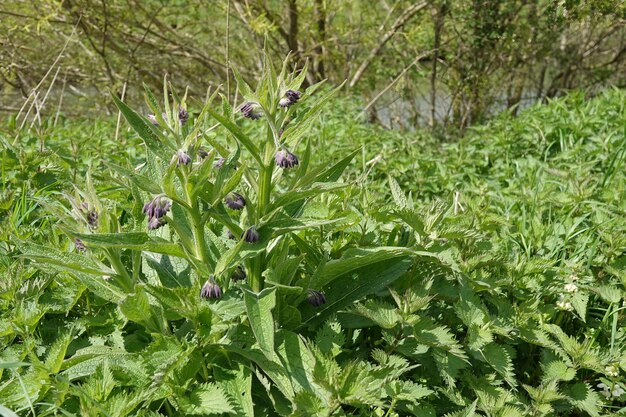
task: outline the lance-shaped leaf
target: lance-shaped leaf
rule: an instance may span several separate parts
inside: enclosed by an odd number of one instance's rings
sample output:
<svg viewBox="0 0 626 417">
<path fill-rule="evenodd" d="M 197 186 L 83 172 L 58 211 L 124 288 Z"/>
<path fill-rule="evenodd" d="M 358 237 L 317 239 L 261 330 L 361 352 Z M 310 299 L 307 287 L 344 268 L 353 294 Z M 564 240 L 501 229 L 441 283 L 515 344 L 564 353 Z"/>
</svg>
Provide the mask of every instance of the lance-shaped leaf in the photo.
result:
<svg viewBox="0 0 626 417">
<path fill-rule="evenodd" d="M 138 114 L 113 94 L 111 95 L 117 107 L 131 126 L 144 141 L 148 147 L 165 160 L 167 160 L 170 153 L 176 150 L 175 147 L 166 142 L 164 137 L 159 136 L 157 128 L 151 124 L 148 120 Z"/>
<path fill-rule="evenodd" d="M 260 348 L 268 359 L 274 361 L 276 357 L 274 347 L 274 339 L 275 329 L 272 311 L 276 304 L 275 288 L 266 288 L 258 294 L 246 289 L 244 291 L 244 299 L 250 325 Z"/>
<path fill-rule="evenodd" d="M 405 248 L 393 247 L 382 247 L 374 249 L 356 249 L 347 251 L 342 259 L 337 260 L 326 263 L 321 272 L 315 276 L 309 287 L 325 292 L 326 303 L 317 308 L 307 305 L 302 307 L 303 326 L 308 326 L 320 323 L 336 312 L 350 305 L 356 300 L 385 288 L 406 272 L 413 262 L 415 252 Z"/>
</svg>

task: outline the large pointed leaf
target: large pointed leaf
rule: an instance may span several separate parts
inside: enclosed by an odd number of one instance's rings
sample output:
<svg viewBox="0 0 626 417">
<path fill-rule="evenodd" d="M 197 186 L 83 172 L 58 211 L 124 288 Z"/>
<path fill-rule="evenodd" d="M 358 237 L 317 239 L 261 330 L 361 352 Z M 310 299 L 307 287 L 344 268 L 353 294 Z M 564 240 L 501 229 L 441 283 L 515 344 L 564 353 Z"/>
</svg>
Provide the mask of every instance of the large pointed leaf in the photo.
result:
<svg viewBox="0 0 626 417">
<path fill-rule="evenodd" d="M 244 299 L 248 316 L 249 322 L 259 346 L 269 360 L 275 360 L 274 339 L 275 328 L 272 314 L 272 310 L 276 304 L 275 288 L 266 288 L 258 294 L 246 289 L 244 292 Z"/>
<path fill-rule="evenodd" d="M 406 272 L 413 262 L 414 252 L 404 248 L 387 247 L 372 249 L 359 249 L 347 251 L 342 259 L 328 262 L 311 283 L 311 288 L 324 291 L 326 298 L 326 303 L 316 309 L 307 305 L 302 308 L 303 320 L 303 325 L 308 326 L 320 323 L 336 312 L 348 306 L 360 298 L 386 287 Z"/>
<path fill-rule="evenodd" d="M 178 244 L 170 242 L 161 238 L 151 238 L 147 233 L 141 232 L 132 232 L 128 233 L 85 234 L 77 233 L 72 234 L 79 238 L 89 246 L 105 248 L 116 248 L 141 250 L 179 257 L 186 257 L 185 253 Z"/>
<path fill-rule="evenodd" d="M 166 161 L 173 150 L 176 151 L 174 147 L 170 146 L 170 150 L 156 132 L 156 128 L 146 119 L 142 117 L 129 107 L 112 93 L 112 97 L 117 107 L 131 126 L 139 135 L 150 149 Z"/>
</svg>

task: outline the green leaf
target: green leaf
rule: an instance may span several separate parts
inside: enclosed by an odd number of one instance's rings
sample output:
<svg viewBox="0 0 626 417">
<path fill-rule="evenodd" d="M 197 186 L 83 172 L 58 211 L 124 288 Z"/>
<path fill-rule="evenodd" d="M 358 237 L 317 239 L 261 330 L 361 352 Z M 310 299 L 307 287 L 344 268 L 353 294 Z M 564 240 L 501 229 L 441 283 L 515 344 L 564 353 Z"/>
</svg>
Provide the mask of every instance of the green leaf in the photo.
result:
<svg viewBox="0 0 626 417">
<path fill-rule="evenodd" d="M 600 407 L 602 402 L 596 391 L 591 388 L 587 383 L 578 383 L 563 389 L 564 394 L 568 396 L 569 401 L 578 409 L 587 413 L 592 417 L 600 416 Z"/>
<path fill-rule="evenodd" d="M 275 288 L 266 288 L 258 294 L 244 288 L 244 299 L 249 322 L 260 348 L 268 359 L 273 361 L 275 357 L 274 335 L 275 331 L 274 321 L 272 315 L 272 310 L 276 304 Z"/>
<path fill-rule="evenodd" d="M 213 415 L 217 414 L 222 415 L 226 413 L 233 413 L 234 409 L 229 402 L 223 390 L 217 385 L 209 383 L 203 383 L 192 388 L 191 392 L 187 393 L 181 393 L 181 395 L 177 395 L 175 400 L 179 405 L 182 411 L 187 414 L 194 415 Z"/>
<path fill-rule="evenodd" d="M 213 110 L 209 109 L 208 112 L 240 142 L 244 146 L 257 161 L 259 165 L 263 166 L 263 162 L 261 158 L 257 147 L 246 134 L 242 132 L 240 128 L 233 122 L 227 118 Z"/>
<path fill-rule="evenodd" d="M 145 142 L 147 147 L 160 156 L 163 160 L 168 160 L 172 151 L 177 151 L 171 144 L 168 151 L 168 146 L 166 146 L 157 133 L 157 129 L 146 119 L 142 117 L 129 107 L 113 94 L 111 95 L 117 107 L 131 126 Z"/>
<path fill-rule="evenodd" d="M 73 233 L 74 236 L 80 238 L 88 247 L 92 245 L 96 247 L 107 248 L 115 248 L 141 250 L 179 257 L 186 258 L 187 256 L 180 246 L 180 245 L 161 238 L 151 238 L 147 233 L 141 232 L 130 232 L 128 233 L 111 233 L 93 234 Z"/>
<path fill-rule="evenodd" d="M 138 187 L 143 190 L 152 194 L 158 194 L 162 193 L 162 189 L 160 185 L 151 178 L 147 176 L 138 173 L 133 170 L 127 169 L 119 165 L 109 162 L 104 163 L 112 170 L 121 176 L 125 178 L 129 179 Z"/>
<path fill-rule="evenodd" d="M 307 305 L 302 309 L 303 319 L 303 325 L 308 326 L 323 322 L 332 314 L 348 306 L 357 300 L 365 296 L 376 292 L 388 286 L 407 271 L 412 263 L 415 252 L 403 248 L 389 247 L 381 247 L 374 249 L 356 249 L 346 251 L 342 259 L 326 263 L 320 273 L 311 282 L 311 288 L 324 291 L 326 298 L 326 303 L 317 308 Z"/>
<path fill-rule="evenodd" d="M 213 367 L 213 373 L 219 385 L 225 392 L 232 405 L 237 416 L 248 417 L 254 417 L 254 407 L 252 399 L 252 374 L 249 367 L 239 362 L 230 362 L 228 370 L 221 367 Z"/>
<path fill-rule="evenodd" d="M 565 363 L 558 360 L 554 360 L 542 366 L 544 374 L 542 379 L 547 382 L 556 381 L 570 381 L 575 378 L 576 373 L 576 369 L 569 366 Z"/>
</svg>

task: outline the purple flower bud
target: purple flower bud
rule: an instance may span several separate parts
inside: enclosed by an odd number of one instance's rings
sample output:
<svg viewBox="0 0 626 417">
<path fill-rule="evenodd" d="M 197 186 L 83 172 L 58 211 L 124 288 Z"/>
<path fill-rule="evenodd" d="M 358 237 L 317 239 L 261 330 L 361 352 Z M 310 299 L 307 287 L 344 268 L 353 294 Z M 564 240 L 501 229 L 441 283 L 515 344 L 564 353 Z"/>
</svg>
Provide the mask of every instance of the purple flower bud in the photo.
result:
<svg viewBox="0 0 626 417">
<path fill-rule="evenodd" d="M 284 169 L 292 168 L 298 165 L 299 163 L 298 159 L 295 154 L 292 153 L 285 149 L 283 149 L 276 152 L 275 157 L 276 165 Z"/>
<path fill-rule="evenodd" d="M 229 230 L 228 229 L 226 234 L 228 239 L 235 240 L 236 240 L 236 238 L 234 234 Z"/>
<path fill-rule="evenodd" d="M 322 292 L 315 290 L 309 289 L 308 292 L 307 298 L 307 302 L 311 305 L 315 307 L 318 307 L 326 303 L 326 299 L 324 294 Z"/>
<path fill-rule="evenodd" d="M 245 270 L 242 266 L 238 266 L 233 272 L 230 278 L 234 281 L 238 281 L 245 280 L 247 276 Z"/>
<path fill-rule="evenodd" d="M 218 284 L 216 283 L 213 275 L 210 275 L 209 279 L 205 283 L 201 290 L 200 296 L 204 299 L 217 299 L 222 297 L 222 291 Z"/>
<path fill-rule="evenodd" d="M 203 159 L 207 158 L 209 154 L 205 147 L 200 146 L 197 152 L 197 153 L 200 158 Z"/>
<path fill-rule="evenodd" d="M 158 126 L 158 122 L 155 115 L 153 114 L 149 114 L 147 117 L 147 118 L 153 125 Z"/>
<path fill-rule="evenodd" d="M 155 230 L 165 225 L 166 224 L 166 220 L 159 218 L 155 217 L 151 217 L 148 221 L 148 230 Z"/>
<path fill-rule="evenodd" d="M 230 209 L 235 210 L 240 210 L 244 208 L 246 204 L 246 202 L 244 198 L 239 194 L 234 192 L 230 192 L 225 198 L 225 203 Z"/>
<path fill-rule="evenodd" d="M 177 165 L 177 166 L 184 165 L 188 165 L 192 161 L 190 156 L 184 151 L 182 150 L 178 150 L 174 158 L 178 158 Z"/>
<path fill-rule="evenodd" d="M 256 104 L 251 102 L 245 102 L 240 106 L 239 110 L 243 115 L 244 117 L 249 118 L 253 120 L 256 120 L 261 118 L 261 113 L 258 109 Z"/>
<path fill-rule="evenodd" d="M 222 167 L 225 162 L 225 158 L 221 157 L 219 159 L 215 161 L 213 165 L 215 167 L 213 168 L 220 169 Z"/>
<path fill-rule="evenodd" d="M 252 226 L 243 233 L 243 238 L 247 243 L 251 243 L 253 244 L 258 242 L 260 238 L 259 234 L 256 230 L 255 226 Z"/>
<path fill-rule="evenodd" d="M 84 243 L 81 239 L 77 238 L 76 238 L 74 242 L 76 252 L 84 252 L 86 251 L 86 247 Z"/>
<path fill-rule="evenodd" d="M 279 102 L 279 106 L 286 108 L 298 102 L 298 101 L 301 97 L 301 93 L 299 91 L 293 90 L 287 90 L 285 94 L 285 97 L 280 100 Z"/>
<path fill-rule="evenodd" d="M 288 99 L 295 103 L 301 98 L 301 94 L 299 91 L 293 90 L 287 90 L 285 94 Z"/>
<path fill-rule="evenodd" d="M 166 220 L 162 218 L 167 214 L 171 206 L 171 202 L 164 197 L 160 195 L 149 202 L 144 204 L 142 212 L 147 215 L 148 219 L 148 230 L 152 230 L 157 229 L 166 224 Z"/>
<path fill-rule="evenodd" d="M 189 114 L 186 109 L 179 105 L 179 114 L 178 112 L 179 121 L 181 125 L 185 124 L 188 120 L 189 118 Z"/>
<path fill-rule="evenodd" d="M 96 211 L 92 210 L 93 211 L 89 211 L 87 215 L 87 221 L 90 227 L 93 229 L 97 228 L 98 224 L 98 214 Z"/>
</svg>

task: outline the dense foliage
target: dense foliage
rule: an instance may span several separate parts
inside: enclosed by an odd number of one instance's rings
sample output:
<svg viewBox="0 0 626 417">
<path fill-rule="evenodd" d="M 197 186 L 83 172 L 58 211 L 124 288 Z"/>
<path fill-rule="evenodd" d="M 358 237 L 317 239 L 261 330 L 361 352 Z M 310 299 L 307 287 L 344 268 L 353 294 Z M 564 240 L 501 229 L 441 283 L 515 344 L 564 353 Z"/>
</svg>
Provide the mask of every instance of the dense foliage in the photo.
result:
<svg viewBox="0 0 626 417">
<path fill-rule="evenodd" d="M 152 416 L 166 415 L 405 416 L 498 416 L 613 415 L 625 412 L 626 343 L 625 339 L 626 235 L 624 217 L 626 96 L 618 89 L 589 100 L 579 93 L 473 129 L 461 140 L 443 145 L 425 133 L 405 135 L 354 121 L 359 109 L 332 96 L 336 92 L 319 85 L 301 88 L 305 72 L 276 71 L 268 61 L 256 89 L 238 80 L 244 103 L 232 108 L 227 99 L 210 93 L 204 101 L 177 95 L 166 82 L 161 100 L 146 86 L 148 111 L 137 112 L 113 97 L 128 125 L 116 133 L 115 121 L 91 123 L 51 120 L 32 130 L 19 129 L 14 120 L 1 138 L 2 178 L 0 268 L 0 413 L 25 415 Z"/>
</svg>

